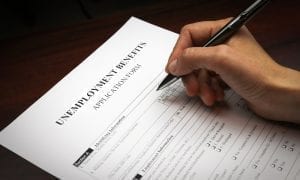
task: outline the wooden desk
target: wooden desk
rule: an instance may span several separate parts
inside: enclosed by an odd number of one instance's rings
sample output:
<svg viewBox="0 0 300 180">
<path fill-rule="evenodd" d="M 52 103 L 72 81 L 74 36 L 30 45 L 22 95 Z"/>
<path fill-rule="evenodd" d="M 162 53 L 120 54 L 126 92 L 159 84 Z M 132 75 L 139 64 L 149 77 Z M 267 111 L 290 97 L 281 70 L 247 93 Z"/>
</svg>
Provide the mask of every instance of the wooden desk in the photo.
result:
<svg viewBox="0 0 300 180">
<path fill-rule="evenodd" d="M 131 16 L 135 16 L 162 27 L 178 32 L 183 25 L 197 21 L 222 18 L 236 15 L 253 1 L 251 0 L 217 0 L 213 1 L 203 0 L 188 0 L 184 1 L 177 0 L 170 2 L 162 1 L 137 7 L 128 7 L 127 9 L 109 14 L 95 20 L 58 29 L 54 29 L 42 32 L 34 33 L 21 37 L 5 40 L 0 43 L 0 78 L 1 82 L 0 91 L 1 96 L 0 105 L 0 130 L 6 126 L 77 65 L 81 62 L 107 39 Z M 290 0 L 282 1 L 278 0 L 274 0 L 269 5 L 248 24 L 250 30 L 266 50 L 280 63 L 296 69 L 300 70 L 300 12 L 299 14 L 300 1 Z M 55 179 L 55 178 L 2 147 L 0 147 L 0 179 Z"/>
</svg>

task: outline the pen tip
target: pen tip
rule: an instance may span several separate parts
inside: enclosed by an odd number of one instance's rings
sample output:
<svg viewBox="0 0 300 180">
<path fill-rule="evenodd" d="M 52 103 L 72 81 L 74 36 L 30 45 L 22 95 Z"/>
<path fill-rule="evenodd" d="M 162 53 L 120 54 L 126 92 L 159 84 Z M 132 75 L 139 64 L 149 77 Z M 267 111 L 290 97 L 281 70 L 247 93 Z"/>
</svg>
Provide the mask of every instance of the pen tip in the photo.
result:
<svg viewBox="0 0 300 180">
<path fill-rule="evenodd" d="M 159 87 L 155 90 L 157 91 L 161 90 L 161 86 L 157 86 Z"/>
<path fill-rule="evenodd" d="M 160 83 L 156 90 L 157 91 L 164 89 L 166 87 L 167 87 L 165 83 L 161 83 L 161 85 Z"/>
</svg>

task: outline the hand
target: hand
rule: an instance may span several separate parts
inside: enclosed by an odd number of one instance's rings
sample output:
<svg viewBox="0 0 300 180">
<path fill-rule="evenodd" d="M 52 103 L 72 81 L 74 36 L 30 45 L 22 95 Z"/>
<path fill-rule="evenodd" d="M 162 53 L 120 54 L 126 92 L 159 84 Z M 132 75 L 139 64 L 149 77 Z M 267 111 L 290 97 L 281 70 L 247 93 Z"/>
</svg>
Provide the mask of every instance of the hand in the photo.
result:
<svg viewBox="0 0 300 180">
<path fill-rule="evenodd" d="M 246 27 L 242 27 L 239 31 L 224 44 L 211 47 L 201 47 L 201 45 L 229 21 L 229 19 L 214 21 L 205 21 L 187 25 L 182 28 L 180 35 L 169 59 L 166 69 L 167 72 L 177 76 L 181 76 L 188 95 L 193 96 L 198 95 L 206 105 L 211 106 L 217 101 L 222 101 L 224 97 L 224 85 L 226 84 L 242 97 L 245 99 L 249 107 L 260 116 L 270 119 L 291 121 L 300 123 L 300 72 L 281 66 L 274 61 L 261 47 L 256 41 Z"/>
</svg>

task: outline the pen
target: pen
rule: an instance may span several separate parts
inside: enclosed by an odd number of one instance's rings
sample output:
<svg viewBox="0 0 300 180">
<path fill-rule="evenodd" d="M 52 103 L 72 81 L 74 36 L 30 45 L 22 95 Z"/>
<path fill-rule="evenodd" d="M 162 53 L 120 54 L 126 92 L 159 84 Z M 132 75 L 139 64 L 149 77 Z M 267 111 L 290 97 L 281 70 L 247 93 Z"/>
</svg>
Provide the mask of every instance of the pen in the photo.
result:
<svg viewBox="0 0 300 180">
<path fill-rule="evenodd" d="M 247 8 L 247 9 L 240 13 L 237 17 L 233 19 L 229 22 L 215 34 L 203 45 L 203 47 L 214 46 L 224 42 L 228 39 L 237 31 L 247 22 L 253 17 L 254 17 L 256 13 L 264 7 L 270 0 L 257 0 L 252 4 Z M 175 76 L 170 74 L 168 74 L 159 85 L 157 89 L 158 90 L 160 90 L 172 84 L 180 78 L 180 77 Z"/>
</svg>

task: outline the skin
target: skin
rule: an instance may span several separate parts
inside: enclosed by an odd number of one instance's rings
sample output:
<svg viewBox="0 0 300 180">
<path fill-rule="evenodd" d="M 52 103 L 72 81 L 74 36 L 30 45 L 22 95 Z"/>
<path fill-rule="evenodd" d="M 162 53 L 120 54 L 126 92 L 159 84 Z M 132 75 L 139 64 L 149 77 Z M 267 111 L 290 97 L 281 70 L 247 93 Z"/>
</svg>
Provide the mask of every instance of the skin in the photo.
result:
<svg viewBox="0 0 300 180">
<path fill-rule="evenodd" d="M 201 47 L 201 45 L 229 21 L 230 18 L 221 20 L 199 22 L 183 26 L 176 44 L 170 56 L 166 69 L 167 72 L 177 76 L 181 76 L 187 92 L 188 96 L 199 96 L 207 106 L 212 106 L 218 101 L 223 101 L 224 97 L 224 91 L 228 86 L 247 101 L 248 107 L 254 111 L 258 115 L 268 119 L 283 121 L 288 121 L 296 123 L 300 123 L 300 72 L 277 64 L 263 49 L 257 42 L 245 26 L 240 29 L 234 36 L 229 39 L 226 43 L 212 47 Z"/>
</svg>

